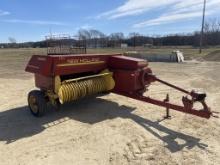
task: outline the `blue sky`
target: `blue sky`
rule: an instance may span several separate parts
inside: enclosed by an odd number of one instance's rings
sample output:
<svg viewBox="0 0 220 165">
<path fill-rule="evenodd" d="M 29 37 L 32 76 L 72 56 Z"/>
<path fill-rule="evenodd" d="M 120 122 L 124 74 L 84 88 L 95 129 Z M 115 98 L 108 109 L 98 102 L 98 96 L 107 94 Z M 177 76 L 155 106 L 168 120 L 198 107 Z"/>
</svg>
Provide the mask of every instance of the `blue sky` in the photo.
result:
<svg viewBox="0 0 220 165">
<path fill-rule="evenodd" d="M 196 30 L 200 30 L 201 22 L 203 0 L 121 0 L 61 0 L 1 0 L 0 11 L 0 42 L 8 42 L 8 37 L 14 37 L 18 42 L 43 40 L 45 35 L 49 33 L 51 28 L 52 33 L 57 34 L 76 34 L 79 29 L 97 29 L 107 34 L 115 32 L 121 32 L 128 34 L 131 32 L 138 32 L 147 35 L 164 35 L 174 33 L 185 33 L 192 32 Z M 207 0 L 207 19 L 220 19 L 220 0 Z"/>
</svg>

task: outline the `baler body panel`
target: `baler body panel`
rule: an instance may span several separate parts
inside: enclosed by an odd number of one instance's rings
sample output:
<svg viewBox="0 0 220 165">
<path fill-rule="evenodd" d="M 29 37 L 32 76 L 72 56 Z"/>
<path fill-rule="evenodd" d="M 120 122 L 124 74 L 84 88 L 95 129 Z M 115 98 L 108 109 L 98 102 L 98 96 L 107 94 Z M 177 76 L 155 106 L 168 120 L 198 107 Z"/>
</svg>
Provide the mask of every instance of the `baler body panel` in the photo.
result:
<svg viewBox="0 0 220 165">
<path fill-rule="evenodd" d="M 46 91 L 47 90 L 53 90 L 54 88 L 54 78 L 52 77 L 46 76 L 39 74 L 35 74 L 35 86 L 41 89 Z"/>
<path fill-rule="evenodd" d="M 119 56 L 122 54 L 101 54 L 95 55 L 91 54 L 89 55 L 53 55 L 47 56 L 37 55 L 33 55 L 28 64 L 25 70 L 25 71 L 33 73 L 37 73 L 46 76 L 65 75 L 77 73 L 90 72 L 97 72 L 106 69 L 109 58 L 109 57 L 114 56 Z"/>
<path fill-rule="evenodd" d="M 119 93 L 121 92 L 128 93 L 144 92 L 145 90 L 145 85 L 147 84 L 142 83 L 143 77 L 144 76 L 143 74 L 148 68 L 148 62 L 145 60 L 130 57 L 122 56 L 111 56 L 109 60 L 108 67 L 112 70 L 114 74 L 113 75 L 115 82 L 115 87 L 113 91 Z"/>
<path fill-rule="evenodd" d="M 148 67 L 148 62 L 144 60 L 130 57 L 123 56 L 120 54 L 99 54 L 94 55 L 54 55 L 46 56 L 34 55 L 30 60 L 26 68 L 26 71 L 31 72 L 35 74 L 35 83 L 37 87 L 44 90 L 48 89 L 49 90 L 54 89 L 54 80 L 55 76 L 75 75 L 75 76 L 79 75 L 83 73 L 97 74 L 103 70 L 108 69 L 113 72 L 113 76 L 115 81 L 115 87 L 113 91 L 121 92 L 132 93 L 143 90 L 146 86 L 140 81 L 142 78 L 142 72 Z"/>
<path fill-rule="evenodd" d="M 55 56 L 50 57 L 52 58 L 54 68 L 53 69 L 53 73 L 56 75 L 65 75 L 82 73 L 87 72 L 94 72 L 94 73 L 98 72 L 107 68 L 107 64 L 109 57 L 107 54 L 106 56 L 100 55 L 89 55 L 85 56 L 64 56 L 58 58 Z"/>
<path fill-rule="evenodd" d="M 116 92 L 120 92 L 133 93 L 144 88 L 144 86 L 140 83 L 139 79 L 140 75 L 140 71 L 135 71 L 119 70 L 115 70 L 114 73 L 113 77 L 115 81 L 115 85 L 116 83 L 114 90 Z"/>
<path fill-rule="evenodd" d="M 26 67 L 25 71 L 33 73 L 40 74 L 46 76 L 50 76 L 52 72 L 52 62 L 50 57 L 49 56 L 39 55 L 33 55 L 28 64 Z"/>
<path fill-rule="evenodd" d="M 129 57 L 123 56 L 113 56 L 111 57 L 110 57 L 108 66 L 113 69 L 118 69 L 131 70 L 135 70 L 146 67 L 148 66 L 148 62 L 145 60 Z"/>
</svg>

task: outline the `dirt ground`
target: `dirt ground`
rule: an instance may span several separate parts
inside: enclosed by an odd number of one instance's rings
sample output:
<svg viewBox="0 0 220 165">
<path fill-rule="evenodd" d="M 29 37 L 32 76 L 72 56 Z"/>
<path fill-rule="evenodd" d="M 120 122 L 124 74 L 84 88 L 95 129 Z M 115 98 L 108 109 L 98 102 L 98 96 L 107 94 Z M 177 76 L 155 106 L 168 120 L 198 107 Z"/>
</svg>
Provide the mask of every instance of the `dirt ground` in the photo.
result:
<svg viewBox="0 0 220 165">
<path fill-rule="evenodd" d="M 34 80 L 32 75 L 24 72 L 24 68 L 29 57 L 22 55 L 18 57 L 1 56 L 0 63 L 0 164 L 4 165 L 8 164 L 31 165 L 49 164 L 54 165 L 66 164 L 83 165 L 123 165 L 121 164 L 142 165 L 174 164 L 187 165 L 192 164 L 205 165 L 220 164 L 220 119 L 212 118 L 208 120 L 185 114 L 172 111 L 172 120 L 162 120 L 165 113 L 164 108 L 159 107 L 113 94 L 95 98 L 89 98 L 65 105 L 61 107 L 61 111 L 55 112 L 51 108 L 43 118 L 34 118 L 29 112 L 27 105 L 27 93 L 34 88 Z M 151 63 L 150 65 L 154 72 L 158 77 L 188 89 L 199 89 L 204 90 L 208 93 L 207 101 L 212 110 L 219 111 L 220 103 L 220 76 L 219 72 L 220 68 L 220 63 L 216 62 L 200 62 L 192 61 L 181 64 L 161 63 Z M 163 100 L 169 91 L 172 102 L 180 102 L 182 94 L 168 87 L 155 83 L 146 94 Z"/>
</svg>

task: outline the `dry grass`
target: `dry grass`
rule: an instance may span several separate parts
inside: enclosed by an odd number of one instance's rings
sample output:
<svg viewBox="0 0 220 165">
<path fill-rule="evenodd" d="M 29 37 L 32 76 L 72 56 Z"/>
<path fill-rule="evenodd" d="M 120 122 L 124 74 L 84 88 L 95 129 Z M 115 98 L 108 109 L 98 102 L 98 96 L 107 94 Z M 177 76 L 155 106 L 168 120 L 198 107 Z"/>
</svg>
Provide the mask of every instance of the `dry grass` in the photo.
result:
<svg viewBox="0 0 220 165">
<path fill-rule="evenodd" d="M 37 54 L 47 55 L 47 49 L 43 48 L 23 48 L 21 49 L 0 49 L 0 66 L 11 71 L 8 76 L 12 76 L 13 78 L 13 74 L 18 72 L 18 70 L 24 70 L 24 68 L 26 64 L 32 55 Z M 146 54 L 169 54 L 174 50 L 178 49 L 182 51 L 183 51 L 184 55 L 187 60 L 192 59 L 201 59 L 205 56 L 212 54 L 212 52 L 219 52 L 220 48 L 213 48 L 205 49 L 203 50 L 203 54 L 199 54 L 197 49 L 195 49 L 191 47 L 162 47 L 160 48 L 150 48 L 152 49 L 146 48 L 142 49 L 138 48 L 134 49 L 136 50 Z M 106 48 L 104 49 L 89 49 L 88 48 L 87 53 L 122 53 L 127 51 L 134 50 L 133 48 L 125 49 L 119 49 L 115 48 L 115 49 L 110 48 Z M 2 74 L 4 73 L 0 73 L 0 76 L 6 76 Z M 207 60 L 212 57 L 207 56 L 209 57 L 205 59 Z M 215 55 L 215 59 L 217 55 Z M 14 67 L 11 66 L 13 65 Z"/>
<path fill-rule="evenodd" d="M 179 50 L 183 52 L 184 54 L 185 59 L 189 60 L 194 59 L 201 59 L 206 56 L 212 53 L 213 52 L 220 51 L 220 48 L 216 47 L 209 48 L 203 49 L 203 50 L 202 54 L 199 54 L 199 52 L 198 48 L 186 47 L 162 47 L 158 48 L 137 48 L 119 49 L 113 49 L 109 48 L 101 49 L 88 49 L 88 53 L 122 53 L 128 51 L 138 51 L 145 54 L 161 54 L 161 55 L 165 54 L 169 54 L 174 50 Z"/>
<path fill-rule="evenodd" d="M 172 47 L 168 47 L 148 48 L 138 48 L 140 47 L 134 48 L 121 49 L 119 48 L 103 48 L 91 49 L 87 49 L 87 53 L 122 53 L 128 51 L 132 51 L 134 50 L 139 51 L 143 53 L 150 54 L 169 54 L 174 50 L 179 50 L 183 52 L 186 57 L 190 59 L 195 58 L 203 57 L 211 53 L 216 51 L 220 51 L 220 49 L 219 47 L 215 47 L 203 49 L 203 53 L 201 54 L 199 54 L 199 52 L 198 48 L 189 47 L 183 46 L 177 47 L 173 46 Z M 21 48 L 19 49 L 0 49 L 0 56 L 4 58 L 4 56 L 7 56 L 7 58 L 17 58 L 18 56 L 21 57 L 26 57 L 30 56 L 34 54 L 46 54 L 47 52 L 48 51 L 44 48 Z"/>
</svg>

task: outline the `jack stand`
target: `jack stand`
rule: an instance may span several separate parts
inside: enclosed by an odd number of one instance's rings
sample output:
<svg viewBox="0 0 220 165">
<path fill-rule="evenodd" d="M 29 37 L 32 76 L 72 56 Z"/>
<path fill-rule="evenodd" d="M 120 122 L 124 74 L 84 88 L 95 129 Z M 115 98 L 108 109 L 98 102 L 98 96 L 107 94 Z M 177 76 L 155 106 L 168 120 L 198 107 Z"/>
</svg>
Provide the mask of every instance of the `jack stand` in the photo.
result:
<svg viewBox="0 0 220 165">
<path fill-rule="evenodd" d="M 166 116 L 164 116 L 164 119 L 171 119 L 170 112 L 170 110 L 168 106 L 166 108 Z M 168 104 L 169 100 L 169 94 L 167 94 L 166 97 L 166 99 L 164 99 L 164 102 L 167 102 Z"/>
</svg>

